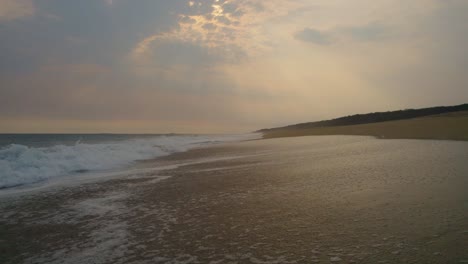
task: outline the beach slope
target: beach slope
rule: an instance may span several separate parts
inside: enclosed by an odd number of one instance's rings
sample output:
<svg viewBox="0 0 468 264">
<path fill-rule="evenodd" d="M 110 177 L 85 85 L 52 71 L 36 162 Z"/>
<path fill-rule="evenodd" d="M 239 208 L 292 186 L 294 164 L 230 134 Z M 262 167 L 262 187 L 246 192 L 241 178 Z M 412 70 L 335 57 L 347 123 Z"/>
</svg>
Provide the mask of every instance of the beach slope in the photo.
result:
<svg viewBox="0 0 468 264">
<path fill-rule="evenodd" d="M 468 177 L 468 142 L 419 140 L 380 140 L 370 137 L 342 136 L 317 136 L 260 140 L 192 150 L 144 163 L 161 169 L 156 172 L 137 171 L 119 179 L 49 190 L 26 196 L 1 197 L 0 202 L 0 263 L 301 263 L 466 263 L 468 259 L 467 245 L 468 231 Z"/>
<path fill-rule="evenodd" d="M 288 127 L 263 131 L 264 138 L 293 137 L 311 135 L 364 135 L 373 136 L 378 138 L 395 139 L 429 139 L 452 140 L 459 140 L 468 141 L 468 111 L 463 111 L 446 114 L 422 117 L 418 118 L 356 125 L 334 126 L 318 127 L 306 128 Z"/>
</svg>

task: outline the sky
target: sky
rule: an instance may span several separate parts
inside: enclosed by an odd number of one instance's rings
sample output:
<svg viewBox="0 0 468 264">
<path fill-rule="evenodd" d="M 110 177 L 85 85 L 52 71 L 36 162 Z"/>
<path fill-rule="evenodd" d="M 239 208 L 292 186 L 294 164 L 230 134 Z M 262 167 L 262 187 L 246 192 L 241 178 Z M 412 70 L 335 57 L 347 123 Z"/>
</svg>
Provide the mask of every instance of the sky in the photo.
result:
<svg viewBox="0 0 468 264">
<path fill-rule="evenodd" d="M 468 103 L 468 0 L 159 0 L 0 0 L 0 133 L 236 133 L 302 122 L 313 121 L 359 113 Z"/>
</svg>

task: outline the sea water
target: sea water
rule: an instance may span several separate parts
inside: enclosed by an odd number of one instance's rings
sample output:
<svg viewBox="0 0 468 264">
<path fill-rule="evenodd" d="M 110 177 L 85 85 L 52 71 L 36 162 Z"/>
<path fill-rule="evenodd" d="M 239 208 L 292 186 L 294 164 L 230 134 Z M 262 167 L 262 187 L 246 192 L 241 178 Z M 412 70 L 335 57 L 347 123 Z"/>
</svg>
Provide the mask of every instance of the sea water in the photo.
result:
<svg viewBox="0 0 468 264">
<path fill-rule="evenodd" d="M 192 148 L 223 142 L 231 142 L 257 138 L 259 134 L 221 135 L 177 135 L 173 134 L 163 135 L 128 135 L 106 134 L 0 134 L 0 189 L 22 186 L 43 182 L 62 177 L 78 177 L 85 172 L 100 172 L 124 168 L 139 160 L 151 159 L 167 155 L 172 153 L 185 151 Z"/>
</svg>

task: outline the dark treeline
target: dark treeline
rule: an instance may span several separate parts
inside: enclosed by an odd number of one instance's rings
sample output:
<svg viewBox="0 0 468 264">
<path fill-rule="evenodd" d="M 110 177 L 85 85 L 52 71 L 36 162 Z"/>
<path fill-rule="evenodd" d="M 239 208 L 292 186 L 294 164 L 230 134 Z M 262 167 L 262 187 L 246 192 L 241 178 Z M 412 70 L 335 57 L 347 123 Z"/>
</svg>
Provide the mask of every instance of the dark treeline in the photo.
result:
<svg viewBox="0 0 468 264">
<path fill-rule="evenodd" d="M 461 111 L 468 111 L 468 104 L 461 104 L 463 105 L 451 106 L 444 106 L 419 109 L 409 109 L 385 112 L 379 112 L 364 114 L 360 114 L 342 117 L 334 119 L 315 122 L 302 123 L 283 127 L 259 130 L 258 132 L 264 132 L 283 129 L 306 129 L 319 127 L 342 126 L 363 124 L 408 119 L 426 116 L 443 114 Z"/>
</svg>

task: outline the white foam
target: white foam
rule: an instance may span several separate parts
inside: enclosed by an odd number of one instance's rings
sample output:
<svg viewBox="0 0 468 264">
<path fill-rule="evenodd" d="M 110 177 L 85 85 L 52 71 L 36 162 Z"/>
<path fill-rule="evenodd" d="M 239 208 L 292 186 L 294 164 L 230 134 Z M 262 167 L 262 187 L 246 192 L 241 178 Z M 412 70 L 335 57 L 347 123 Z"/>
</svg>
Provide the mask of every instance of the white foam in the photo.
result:
<svg viewBox="0 0 468 264">
<path fill-rule="evenodd" d="M 81 224 L 84 229 L 82 232 L 86 233 L 85 238 L 74 241 L 66 247 L 50 251 L 41 252 L 39 256 L 35 255 L 25 260 L 24 263 L 49 263 L 53 264 L 66 263 L 74 264 L 83 263 L 119 263 L 115 260 L 121 260 L 121 263 L 126 263 L 123 258 L 132 244 L 130 241 L 131 236 L 128 230 L 128 223 L 118 216 L 125 215 L 130 212 L 123 201 L 129 197 L 129 194 L 120 192 L 110 192 L 104 194 L 100 197 L 89 198 L 78 202 L 70 201 L 69 208 L 73 209 L 65 213 L 56 211 L 35 223 L 42 224 Z M 83 220 L 91 215 L 93 220 L 89 221 Z"/>
<path fill-rule="evenodd" d="M 339 257 L 335 256 L 336 257 L 331 257 L 330 260 L 332 262 L 339 262 L 343 260 Z"/>
<path fill-rule="evenodd" d="M 72 146 L 58 145 L 47 147 L 30 147 L 14 144 L 0 149 L 0 188 L 5 188 L 22 185 L 46 181 L 57 177 L 74 175 L 80 177 L 78 172 L 89 171 L 102 171 L 124 167 L 136 161 L 168 155 L 172 153 L 184 151 L 195 147 L 222 142 L 230 142 L 258 138 L 259 134 L 242 134 L 244 135 L 200 136 L 157 136 L 153 138 L 135 139 L 111 143 L 91 144 L 84 144 L 78 143 Z"/>
</svg>

